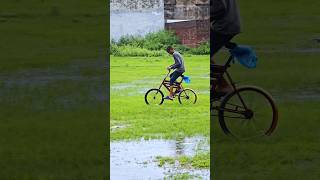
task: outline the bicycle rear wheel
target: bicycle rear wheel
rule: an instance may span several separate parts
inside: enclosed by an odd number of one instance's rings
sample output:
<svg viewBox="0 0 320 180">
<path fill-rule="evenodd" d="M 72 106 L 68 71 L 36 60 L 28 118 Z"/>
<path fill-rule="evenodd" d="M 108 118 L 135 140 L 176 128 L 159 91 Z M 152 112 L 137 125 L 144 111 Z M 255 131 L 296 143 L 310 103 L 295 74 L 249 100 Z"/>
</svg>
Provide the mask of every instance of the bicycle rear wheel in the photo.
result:
<svg viewBox="0 0 320 180">
<path fill-rule="evenodd" d="M 196 93 L 191 89 L 187 88 L 183 90 L 179 93 L 178 98 L 180 104 L 195 104 L 197 101 L 197 97 Z"/>
<path fill-rule="evenodd" d="M 145 95 L 145 100 L 146 104 L 151 105 L 160 105 L 162 104 L 164 100 L 164 96 L 161 90 L 157 89 L 151 89 L 147 91 Z"/>
<path fill-rule="evenodd" d="M 274 102 L 271 96 L 266 92 L 262 89 L 252 86 L 248 86 L 244 87 L 240 87 L 234 92 L 228 95 L 223 99 L 218 113 L 220 126 L 226 134 L 231 135 L 240 139 L 248 139 L 256 137 L 265 135 L 269 136 L 275 130 L 278 120 L 278 112 Z"/>
</svg>

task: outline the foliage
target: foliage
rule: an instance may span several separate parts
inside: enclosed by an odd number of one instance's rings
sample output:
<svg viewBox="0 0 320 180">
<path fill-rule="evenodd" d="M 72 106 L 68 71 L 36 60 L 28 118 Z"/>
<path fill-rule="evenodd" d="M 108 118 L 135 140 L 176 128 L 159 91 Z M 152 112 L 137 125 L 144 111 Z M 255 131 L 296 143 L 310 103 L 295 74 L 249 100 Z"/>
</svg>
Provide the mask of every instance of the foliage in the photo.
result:
<svg viewBox="0 0 320 180">
<path fill-rule="evenodd" d="M 168 45 L 180 44 L 178 37 L 171 31 L 167 31 L 163 30 L 161 31 L 147 34 L 145 38 L 145 41 L 144 48 L 151 50 L 162 50 L 166 49 Z"/>
<path fill-rule="evenodd" d="M 191 167 L 189 166 L 199 169 L 206 169 L 210 168 L 210 154 L 208 153 L 199 153 L 192 157 L 187 156 L 173 157 L 162 157 L 160 156 L 156 157 L 156 158 L 158 162 L 158 166 L 163 167 L 165 164 L 172 165 L 177 161 L 178 161 L 180 166 L 183 167 Z"/>
<path fill-rule="evenodd" d="M 194 55 L 203 55 L 210 54 L 210 43 L 208 42 L 203 42 L 205 43 L 201 43 L 200 46 L 199 46 L 195 48 L 190 48 L 190 53 Z"/>
<path fill-rule="evenodd" d="M 121 57 L 126 56 L 130 56 L 134 57 L 137 56 L 154 57 L 162 56 L 166 55 L 166 52 L 163 50 L 156 50 L 152 51 L 144 48 L 135 47 L 131 46 L 122 46 L 112 45 L 111 48 L 111 53 L 112 55 Z"/>
<path fill-rule="evenodd" d="M 170 45 L 174 47 L 178 51 L 183 54 L 187 54 L 204 55 L 209 54 L 210 51 L 209 46 L 209 42 L 203 43 L 199 47 L 195 48 L 190 48 L 186 46 L 182 45 L 178 37 L 171 31 L 162 30 L 157 32 L 152 32 L 148 34 L 144 37 L 140 36 L 136 36 L 130 35 L 123 36 L 117 41 L 111 40 L 110 46 L 111 44 L 110 50 L 111 54 L 117 56 L 161 56 L 165 54 L 165 49 Z"/>
</svg>

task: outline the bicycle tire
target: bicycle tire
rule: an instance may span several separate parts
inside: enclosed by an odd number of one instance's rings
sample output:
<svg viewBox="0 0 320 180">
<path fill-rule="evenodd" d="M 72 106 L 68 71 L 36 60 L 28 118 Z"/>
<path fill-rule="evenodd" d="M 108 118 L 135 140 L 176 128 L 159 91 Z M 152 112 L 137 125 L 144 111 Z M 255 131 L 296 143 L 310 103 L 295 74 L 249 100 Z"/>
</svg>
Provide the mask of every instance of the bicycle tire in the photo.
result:
<svg viewBox="0 0 320 180">
<path fill-rule="evenodd" d="M 268 104 L 271 108 L 272 117 L 270 117 L 271 122 L 268 123 L 270 124 L 265 126 L 268 127 L 264 130 L 262 135 L 270 136 L 274 131 L 276 128 L 278 121 L 278 110 L 272 97 L 269 93 L 262 89 L 254 86 L 245 86 L 237 88 L 235 92 L 233 92 L 224 97 L 221 103 L 220 108 L 218 113 L 219 121 L 220 126 L 225 134 L 233 136 L 239 138 L 238 135 L 235 134 L 231 128 L 232 121 L 228 122 L 226 122 L 226 117 L 231 119 L 235 117 L 228 117 L 225 115 L 228 108 L 226 108 L 227 105 L 234 106 L 238 106 L 235 108 L 242 108 L 236 104 L 232 104 L 231 99 L 239 94 L 244 94 L 244 92 L 249 93 L 247 92 L 256 93 L 265 99 Z M 252 113 L 253 117 L 256 115 Z M 233 121 L 239 124 L 240 120 L 239 122 Z M 256 98 L 255 100 L 251 100 L 253 101 L 257 101 Z M 250 106 L 247 110 L 249 111 Z M 239 96 L 238 99 L 240 100 Z M 241 107 L 244 109 L 246 108 Z M 245 98 L 244 101 L 246 101 Z M 251 112 L 254 113 L 256 112 Z"/>
<path fill-rule="evenodd" d="M 161 98 L 159 102 L 158 104 L 157 102 L 157 105 L 161 105 L 163 103 L 164 99 L 164 95 L 161 90 L 157 89 L 149 89 L 145 94 L 144 100 L 145 98 L 145 103 L 148 105 L 150 105 L 150 102 L 148 100 L 148 96 L 152 91 L 156 91 L 159 92 L 155 94 L 161 93 L 160 94 Z"/>
<path fill-rule="evenodd" d="M 194 90 L 190 89 L 191 88 L 188 88 L 184 89 L 179 93 L 178 98 L 180 104 L 183 104 L 182 99 L 183 98 L 189 99 L 190 98 L 188 94 L 187 96 L 187 92 L 189 92 L 194 96 L 194 100 L 193 100 L 192 104 L 195 104 L 197 101 L 197 95 Z"/>
</svg>

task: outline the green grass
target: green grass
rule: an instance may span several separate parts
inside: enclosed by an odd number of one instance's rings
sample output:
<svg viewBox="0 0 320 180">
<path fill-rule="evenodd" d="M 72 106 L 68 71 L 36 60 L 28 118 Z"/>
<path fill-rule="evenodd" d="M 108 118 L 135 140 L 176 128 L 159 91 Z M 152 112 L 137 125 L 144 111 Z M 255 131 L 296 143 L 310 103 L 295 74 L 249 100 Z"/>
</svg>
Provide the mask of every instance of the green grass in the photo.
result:
<svg viewBox="0 0 320 180">
<path fill-rule="evenodd" d="M 319 94 L 319 78 L 320 74 L 312 67 L 320 65 L 317 61 L 319 54 L 302 54 L 304 53 L 284 54 L 279 53 L 277 54 L 260 54 L 260 61 L 257 69 L 249 71 L 236 64 L 230 71 L 236 81 L 240 84 L 252 84 L 260 86 L 269 91 L 275 96 L 276 102 L 279 109 L 279 123 L 277 128 L 273 135 L 269 138 L 239 142 L 233 140 L 225 136 L 219 126 L 217 119 L 214 119 L 214 125 L 213 130 L 215 135 L 213 155 L 214 159 L 214 170 L 216 178 L 229 179 L 246 179 L 250 178 L 267 179 L 271 178 L 281 179 L 289 177 L 294 178 L 308 177 L 308 179 L 315 179 L 319 178 L 319 173 L 315 171 L 320 163 L 320 154 L 318 140 L 320 135 L 316 127 L 319 125 L 319 103 L 320 99 Z M 307 92 L 311 93 L 311 97 L 301 95 Z M 303 172 L 309 171 L 307 175 Z"/>
<path fill-rule="evenodd" d="M 319 1 L 314 0 L 304 1 L 300 0 L 292 1 L 254 1 L 239 1 L 242 17 L 243 33 L 233 40 L 241 44 L 249 44 L 257 49 L 259 60 L 257 69 L 249 70 L 237 65 L 233 65 L 230 71 L 234 79 L 239 85 L 250 84 L 260 86 L 272 93 L 279 109 L 279 123 L 277 129 L 271 137 L 239 142 L 225 136 L 219 126 L 218 119 L 214 119 L 214 136 L 212 154 L 214 158 L 214 179 L 245 179 L 320 179 L 320 174 L 317 170 L 320 163 L 320 147 L 318 141 L 320 134 L 318 128 L 320 124 L 319 119 L 319 96 L 320 74 L 318 69 L 320 52 L 306 52 L 302 50 L 319 49 L 320 45 L 311 39 L 320 37 L 318 29 L 314 24 L 319 21 L 320 17 L 318 11 Z M 226 55 L 222 53 L 216 59 L 221 64 Z"/>
<path fill-rule="evenodd" d="M 111 57 L 111 58 L 111 111 L 111 126 L 122 124 L 126 126 L 125 128 L 111 132 L 111 140 L 145 138 L 173 138 L 181 135 L 186 136 L 202 135 L 209 136 L 209 113 L 207 109 L 209 105 L 209 62 L 207 56 L 195 56 L 185 57 L 186 75 L 191 76 L 191 84 L 185 84 L 185 86 L 194 89 L 198 94 L 198 102 L 194 105 L 180 105 L 177 99 L 172 102 L 165 101 L 163 105 L 159 106 L 149 106 L 144 103 L 144 95 L 147 90 L 151 88 L 157 88 L 160 84 L 164 76 L 168 72 L 165 68 L 173 63 L 172 57 L 167 56 L 161 57 L 150 57 L 146 58 L 136 57 Z M 163 88 L 164 95 L 169 93 Z"/>
<path fill-rule="evenodd" d="M 171 175 L 164 178 L 164 180 L 188 180 L 203 179 L 200 177 L 196 177 L 198 176 L 191 175 L 188 173 L 180 173 L 182 174 Z"/>
<path fill-rule="evenodd" d="M 259 2 L 252 0 L 239 2 L 242 19 L 242 34 L 235 39 L 239 42 L 252 45 L 258 49 L 265 50 L 278 50 L 282 51 L 287 50 L 293 50 L 303 48 L 319 48 L 320 45 L 311 40 L 320 36 L 318 28 L 314 24 L 320 20 L 320 15 L 318 12 L 318 7 L 320 6 L 320 2 L 316 0 L 296 0 L 292 1 L 288 0 L 276 1 L 263 1 Z"/>
<path fill-rule="evenodd" d="M 0 141 L 1 145 L 0 152 L 0 179 L 104 179 L 106 174 L 106 127 L 107 108 L 105 103 L 106 73 L 104 68 L 105 60 L 105 46 L 107 34 L 106 21 L 106 2 L 102 1 L 64 1 L 19 0 L 15 1 L 2 1 L 0 8 L 0 31 L 1 35 L 0 49 L 1 53 L 0 68 Z"/>
<path fill-rule="evenodd" d="M 167 164 L 170 165 L 174 165 L 175 161 L 179 162 L 180 167 L 184 168 L 188 168 L 192 167 L 198 169 L 209 169 L 210 167 L 210 153 L 199 153 L 191 157 L 187 156 L 171 157 L 157 157 L 158 162 L 158 166 L 162 167 Z"/>
</svg>

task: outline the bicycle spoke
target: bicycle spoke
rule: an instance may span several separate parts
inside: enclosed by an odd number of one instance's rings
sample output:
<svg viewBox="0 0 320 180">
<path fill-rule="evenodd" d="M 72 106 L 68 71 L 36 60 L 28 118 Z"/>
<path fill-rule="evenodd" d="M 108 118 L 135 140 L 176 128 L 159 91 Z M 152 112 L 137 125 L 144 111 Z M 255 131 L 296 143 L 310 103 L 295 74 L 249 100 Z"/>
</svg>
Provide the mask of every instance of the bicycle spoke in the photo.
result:
<svg viewBox="0 0 320 180">
<path fill-rule="evenodd" d="M 146 100 L 147 104 L 152 105 L 160 105 L 163 101 L 163 96 L 161 92 L 160 94 L 160 90 L 156 89 L 151 89 L 153 90 L 149 90 L 146 95 L 145 98 L 145 102 Z"/>
<path fill-rule="evenodd" d="M 222 102 L 223 106 L 217 109 L 220 113 L 219 118 L 222 118 L 223 124 L 221 125 L 225 130 L 225 132 L 229 132 L 235 136 L 241 139 L 246 139 L 263 135 L 272 127 L 274 110 L 273 112 L 273 104 L 268 100 L 268 95 L 264 94 L 260 89 L 250 88 L 244 88 L 238 91 L 232 95 L 228 97 Z M 269 125 L 271 121 L 271 126 Z"/>
<path fill-rule="evenodd" d="M 184 89 L 179 95 L 179 102 L 182 104 L 193 104 L 195 103 L 197 99 L 196 95 L 192 90 L 188 89 Z"/>
</svg>

